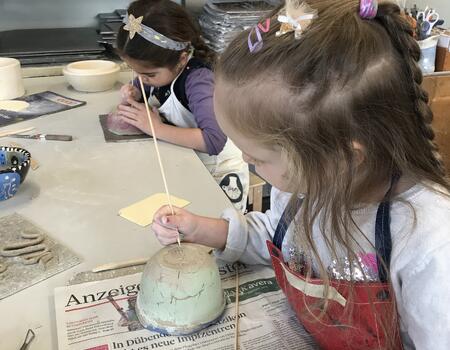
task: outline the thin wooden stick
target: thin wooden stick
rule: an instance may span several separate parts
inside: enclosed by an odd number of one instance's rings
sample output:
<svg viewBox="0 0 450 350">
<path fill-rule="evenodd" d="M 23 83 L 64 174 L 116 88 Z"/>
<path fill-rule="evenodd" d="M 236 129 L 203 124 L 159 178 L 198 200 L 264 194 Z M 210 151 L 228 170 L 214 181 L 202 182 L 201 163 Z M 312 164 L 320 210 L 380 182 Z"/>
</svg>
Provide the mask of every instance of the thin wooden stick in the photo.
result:
<svg viewBox="0 0 450 350">
<path fill-rule="evenodd" d="M 13 130 L 11 130 L 0 132 L 0 137 L 4 137 L 6 136 L 18 134 L 30 131 L 36 128 L 32 127 L 28 127 L 28 128 Z"/>
<path fill-rule="evenodd" d="M 111 270 L 121 268 L 135 266 L 146 264 L 149 259 L 150 258 L 138 258 L 140 259 L 135 259 L 127 261 L 113 263 L 109 263 L 102 265 L 96 267 L 92 269 L 92 272 L 99 272 Z"/>
<path fill-rule="evenodd" d="M 236 273 L 236 279 L 235 298 L 235 344 L 234 349 L 237 350 L 239 349 L 239 340 L 238 342 L 239 336 L 239 271 L 237 266 Z"/>
<path fill-rule="evenodd" d="M 154 128 L 147 99 L 142 79 L 139 74 L 138 77 L 144 102 L 146 109 L 147 114 L 150 125 L 153 138 L 156 151 L 162 177 L 168 202 L 172 215 L 175 215 L 171 200 L 164 169 L 159 150 L 157 139 Z M 180 238 L 180 234 L 177 228 L 177 242 L 179 246 L 181 245 Z"/>
</svg>

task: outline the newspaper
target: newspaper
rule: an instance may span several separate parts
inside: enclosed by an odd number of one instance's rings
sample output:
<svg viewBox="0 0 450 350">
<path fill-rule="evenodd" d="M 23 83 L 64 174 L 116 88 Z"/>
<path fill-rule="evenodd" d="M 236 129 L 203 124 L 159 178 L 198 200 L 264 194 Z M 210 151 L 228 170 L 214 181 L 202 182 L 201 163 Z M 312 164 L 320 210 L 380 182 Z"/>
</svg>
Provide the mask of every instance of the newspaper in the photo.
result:
<svg viewBox="0 0 450 350">
<path fill-rule="evenodd" d="M 236 321 L 235 298 L 235 271 L 239 268 L 239 349 L 244 350 L 289 350 L 296 349 L 303 350 L 318 349 L 314 341 L 301 325 L 290 308 L 282 291 L 278 286 L 272 269 L 261 266 L 248 266 L 241 263 L 219 265 L 219 269 L 227 303 L 224 314 L 220 320 L 202 331 L 186 336 L 170 336 L 150 331 L 142 327 L 137 319 L 134 307 L 141 277 L 140 273 L 105 280 L 55 288 L 55 308 L 59 350 L 109 350 L 113 349 L 134 350 L 166 349 L 171 350 L 207 349 L 222 350 L 234 349 Z"/>
</svg>

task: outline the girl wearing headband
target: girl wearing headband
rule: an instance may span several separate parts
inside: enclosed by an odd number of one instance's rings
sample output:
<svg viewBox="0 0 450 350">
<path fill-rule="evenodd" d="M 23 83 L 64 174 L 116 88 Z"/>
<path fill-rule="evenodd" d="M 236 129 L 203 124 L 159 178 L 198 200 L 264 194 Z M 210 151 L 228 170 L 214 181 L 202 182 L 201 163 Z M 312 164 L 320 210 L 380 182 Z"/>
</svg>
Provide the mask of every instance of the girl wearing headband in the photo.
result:
<svg viewBox="0 0 450 350">
<path fill-rule="evenodd" d="M 141 76 L 146 88 L 146 93 L 153 108 L 151 115 L 158 139 L 194 149 L 222 189 L 237 209 L 244 212 L 247 198 L 249 177 L 247 164 L 243 161 L 241 153 L 219 128 L 215 117 L 213 105 L 214 76 L 210 66 L 213 62 L 214 56 L 202 39 L 198 28 L 183 7 L 169 0 L 137 0 L 130 4 L 123 26 L 119 30 L 117 42 L 119 54 L 130 67 Z M 138 83 L 122 86 L 122 101 L 118 108 L 118 113 L 122 120 L 150 135 L 150 127 Z M 165 118 L 170 123 L 163 123 L 161 117 Z"/>
<path fill-rule="evenodd" d="M 202 243 L 216 248 L 216 254 L 223 260 L 272 264 L 277 280 L 301 323 L 316 340 L 321 349 L 450 349 L 450 185 L 433 140 L 432 113 L 427 103 L 428 98 L 421 86 L 422 75 L 418 65 L 420 50 L 412 35 L 412 29 L 395 4 L 368 0 L 309 0 L 308 4 L 293 0 L 278 14 L 237 36 L 221 57 L 216 69 L 215 108 L 218 121 L 224 131 L 243 152 L 245 160 L 256 165 L 257 172 L 273 185 L 270 211 L 243 215 L 231 209 L 225 211 L 220 219 L 200 217 L 178 208 L 173 216 L 165 206 L 154 216 L 153 231 L 163 244 L 175 243 L 178 229 L 186 241 Z"/>
</svg>

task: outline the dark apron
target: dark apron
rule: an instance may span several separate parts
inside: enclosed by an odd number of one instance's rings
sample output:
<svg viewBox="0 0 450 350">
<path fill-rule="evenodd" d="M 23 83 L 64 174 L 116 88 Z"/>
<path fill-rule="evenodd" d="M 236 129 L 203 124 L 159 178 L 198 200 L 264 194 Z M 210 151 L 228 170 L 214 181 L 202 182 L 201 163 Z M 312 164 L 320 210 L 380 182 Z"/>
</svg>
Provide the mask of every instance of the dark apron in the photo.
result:
<svg viewBox="0 0 450 350">
<path fill-rule="evenodd" d="M 391 288 L 387 282 L 388 273 L 378 258 L 377 264 L 380 282 L 350 282 L 339 280 L 330 280 L 329 303 L 325 312 L 321 317 L 322 310 L 319 303 L 323 298 L 323 280 L 313 278 L 309 279 L 301 272 L 294 271 L 284 262 L 281 247 L 286 231 L 302 204 L 302 200 L 297 200 L 293 207 L 286 208 L 275 231 L 273 242 L 267 241 L 267 244 L 278 283 L 303 326 L 315 339 L 321 348 L 334 350 L 347 349 L 375 349 L 386 348 L 386 333 L 395 345 L 395 349 L 402 349 L 402 344 L 400 336 L 394 296 L 390 294 Z M 392 245 L 390 227 L 390 201 L 385 199 L 378 207 L 375 228 L 375 246 L 377 253 L 389 267 Z M 383 325 L 388 325 L 387 334 L 383 329 Z M 385 198 L 390 198 L 390 189 Z M 352 296 L 348 298 L 353 289 Z"/>
</svg>

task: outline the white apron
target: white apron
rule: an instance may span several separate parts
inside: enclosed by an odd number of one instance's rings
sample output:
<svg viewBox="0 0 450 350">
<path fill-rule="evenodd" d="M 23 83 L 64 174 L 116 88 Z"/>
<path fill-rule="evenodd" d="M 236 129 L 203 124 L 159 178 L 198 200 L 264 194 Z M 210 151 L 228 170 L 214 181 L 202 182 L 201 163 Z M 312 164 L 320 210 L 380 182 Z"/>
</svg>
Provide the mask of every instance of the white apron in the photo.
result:
<svg viewBox="0 0 450 350">
<path fill-rule="evenodd" d="M 217 155 L 210 156 L 206 153 L 196 151 L 196 153 L 229 199 L 237 209 L 243 212 L 246 210 L 246 204 L 249 188 L 249 175 L 248 164 L 243 161 L 241 151 L 235 146 L 231 140 L 228 139 L 222 151 Z M 171 83 L 171 94 L 165 102 L 158 108 L 160 113 L 170 122 L 179 127 L 188 128 L 198 128 L 194 115 L 187 109 L 182 104 L 177 98 L 173 89 L 175 83 L 178 77 Z M 150 94 L 149 103 L 154 105 L 154 97 Z"/>
</svg>

